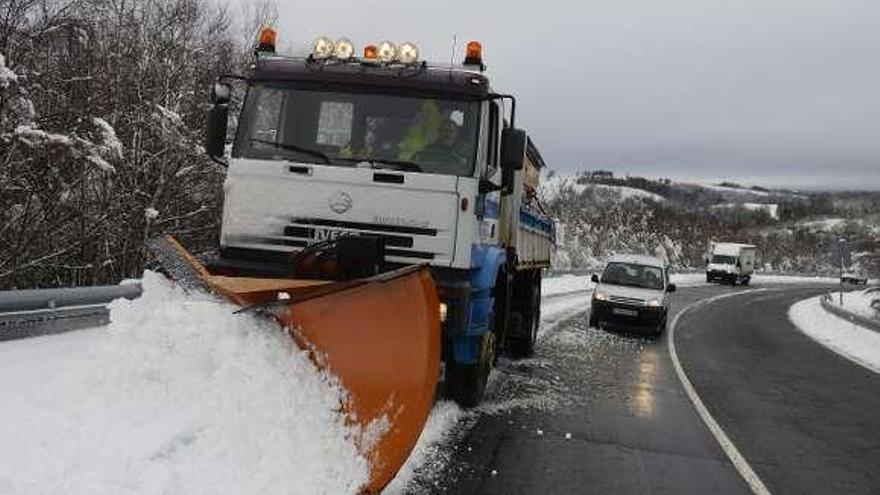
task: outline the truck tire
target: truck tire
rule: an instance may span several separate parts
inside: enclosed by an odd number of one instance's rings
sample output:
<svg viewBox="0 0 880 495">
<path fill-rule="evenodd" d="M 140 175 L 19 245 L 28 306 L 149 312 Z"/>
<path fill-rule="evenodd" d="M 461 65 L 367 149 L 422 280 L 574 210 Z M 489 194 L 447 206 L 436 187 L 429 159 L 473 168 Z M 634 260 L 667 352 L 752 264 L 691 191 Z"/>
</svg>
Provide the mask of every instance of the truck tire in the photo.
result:
<svg viewBox="0 0 880 495">
<path fill-rule="evenodd" d="M 599 328 L 599 322 L 597 317 L 591 307 L 590 311 L 588 323 L 588 327 L 591 328 Z"/>
<path fill-rule="evenodd" d="M 748 286 L 750 283 L 750 276 L 745 276 L 742 280 L 742 285 L 744 286 Z"/>
<path fill-rule="evenodd" d="M 476 406 L 481 402 L 484 395 L 489 376 L 495 360 L 495 337 L 493 332 L 488 332 L 482 336 L 481 353 L 476 363 L 467 365 L 455 363 L 454 358 L 447 359 L 446 395 L 463 408 L 471 408 Z"/>
<path fill-rule="evenodd" d="M 518 308 L 511 312 L 509 339 L 509 354 L 515 358 L 526 358 L 534 354 L 538 331 L 540 324 L 541 282 L 540 272 L 532 278 L 532 283 L 526 288 L 519 287 L 524 294 L 520 294 Z"/>
</svg>

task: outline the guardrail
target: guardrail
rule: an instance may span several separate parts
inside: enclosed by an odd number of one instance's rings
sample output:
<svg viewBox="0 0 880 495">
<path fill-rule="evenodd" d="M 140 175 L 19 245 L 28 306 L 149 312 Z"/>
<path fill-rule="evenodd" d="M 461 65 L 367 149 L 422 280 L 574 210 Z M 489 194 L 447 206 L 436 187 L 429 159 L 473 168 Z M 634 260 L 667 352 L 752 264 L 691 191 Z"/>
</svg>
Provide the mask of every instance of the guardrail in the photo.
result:
<svg viewBox="0 0 880 495">
<path fill-rule="evenodd" d="M 139 283 L 121 285 L 54 289 L 40 289 L 16 291 L 0 291 L 0 341 L 4 341 L 65 332 L 107 324 L 109 320 L 108 303 L 117 298 L 134 299 L 141 296 L 142 289 Z"/>
<path fill-rule="evenodd" d="M 880 332 L 880 320 L 878 320 L 860 315 L 847 310 L 846 309 L 835 304 L 831 301 L 832 295 L 830 294 L 824 294 L 821 299 L 821 306 L 827 311 L 837 316 L 850 321 L 861 326 Z"/>
</svg>

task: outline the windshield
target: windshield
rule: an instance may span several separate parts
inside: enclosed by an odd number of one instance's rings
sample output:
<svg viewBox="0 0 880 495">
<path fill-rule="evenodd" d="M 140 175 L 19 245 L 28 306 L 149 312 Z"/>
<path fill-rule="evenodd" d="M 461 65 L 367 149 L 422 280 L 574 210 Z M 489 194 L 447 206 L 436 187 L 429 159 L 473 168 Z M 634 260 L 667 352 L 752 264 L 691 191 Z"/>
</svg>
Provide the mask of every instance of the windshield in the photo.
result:
<svg viewBox="0 0 880 495">
<path fill-rule="evenodd" d="M 250 89 L 239 127 L 234 156 L 261 159 L 285 160 L 342 166 L 364 166 L 460 176 L 473 176 L 476 153 L 480 108 L 478 102 L 446 100 L 417 97 L 289 89 L 256 84 Z"/>
<path fill-rule="evenodd" d="M 717 254 L 712 256 L 711 263 L 716 264 L 727 264 L 732 265 L 736 263 L 736 259 L 734 256 L 726 255 L 719 255 Z"/>
<path fill-rule="evenodd" d="M 605 284 L 618 285 L 660 290 L 664 288 L 664 278 L 662 268 L 655 266 L 627 263 L 614 262 L 607 265 L 603 274 L 601 281 Z"/>
</svg>

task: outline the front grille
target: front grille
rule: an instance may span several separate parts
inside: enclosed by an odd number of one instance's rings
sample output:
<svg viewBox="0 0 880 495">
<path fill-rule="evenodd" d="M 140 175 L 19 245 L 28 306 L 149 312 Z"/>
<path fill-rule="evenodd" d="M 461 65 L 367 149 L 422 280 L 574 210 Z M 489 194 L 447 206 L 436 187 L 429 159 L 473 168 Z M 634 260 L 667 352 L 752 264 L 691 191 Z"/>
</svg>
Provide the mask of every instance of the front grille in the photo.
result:
<svg viewBox="0 0 880 495">
<path fill-rule="evenodd" d="M 642 306 L 646 304 L 644 299 L 619 296 L 609 295 L 609 301 L 622 304 L 631 305 Z"/>
<path fill-rule="evenodd" d="M 324 219 L 304 218 L 293 218 L 291 224 L 325 227 L 330 227 L 353 230 L 365 230 L 377 232 L 403 233 L 408 234 L 430 236 L 437 236 L 437 229 L 405 226 L 342 221 Z"/>
<path fill-rule="evenodd" d="M 329 230 L 339 235 L 366 235 L 383 238 L 386 248 L 386 256 L 410 258 L 425 260 L 431 260 L 435 258 L 435 253 L 413 249 L 416 237 L 437 237 L 437 230 L 429 228 L 364 223 L 310 218 L 294 218 L 291 223 L 284 228 L 283 232 L 285 244 L 298 243 L 311 243 L 316 241 L 316 230 Z"/>
</svg>

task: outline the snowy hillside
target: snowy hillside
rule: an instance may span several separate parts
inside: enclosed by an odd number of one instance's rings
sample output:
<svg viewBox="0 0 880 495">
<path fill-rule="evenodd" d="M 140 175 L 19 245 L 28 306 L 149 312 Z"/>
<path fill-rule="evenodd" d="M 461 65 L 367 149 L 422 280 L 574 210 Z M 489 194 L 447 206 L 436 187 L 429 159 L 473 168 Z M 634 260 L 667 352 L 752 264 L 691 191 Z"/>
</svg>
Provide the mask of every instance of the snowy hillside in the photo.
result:
<svg viewBox="0 0 880 495">
<path fill-rule="evenodd" d="M 702 268 L 705 250 L 710 241 L 748 242 L 759 246 L 759 269 L 778 272 L 834 273 L 837 267 L 832 258 L 832 245 L 841 236 L 850 240 L 858 265 L 873 273 L 880 271 L 880 253 L 874 248 L 880 237 L 880 193 L 799 193 L 724 183 L 716 185 L 627 176 L 619 178 L 608 170 L 561 174 L 548 173 L 544 179 L 540 196 L 546 209 L 558 219 L 556 265 L 560 269 L 593 269 L 612 252 L 637 252 L 657 255 L 680 268 Z"/>
<path fill-rule="evenodd" d="M 664 201 L 664 198 L 658 194 L 653 193 L 640 189 L 630 187 L 578 182 L 578 177 L 573 174 L 555 174 L 548 178 L 544 178 L 541 187 L 541 198 L 545 201 L 550 201 L 559 197 L 559 195 L 568 192 L 580 195 L 587 191 L 592 191 L 612 197 L 616 197 L 622 200 L 634 198 L 655 201 Z"/>
</svg>

